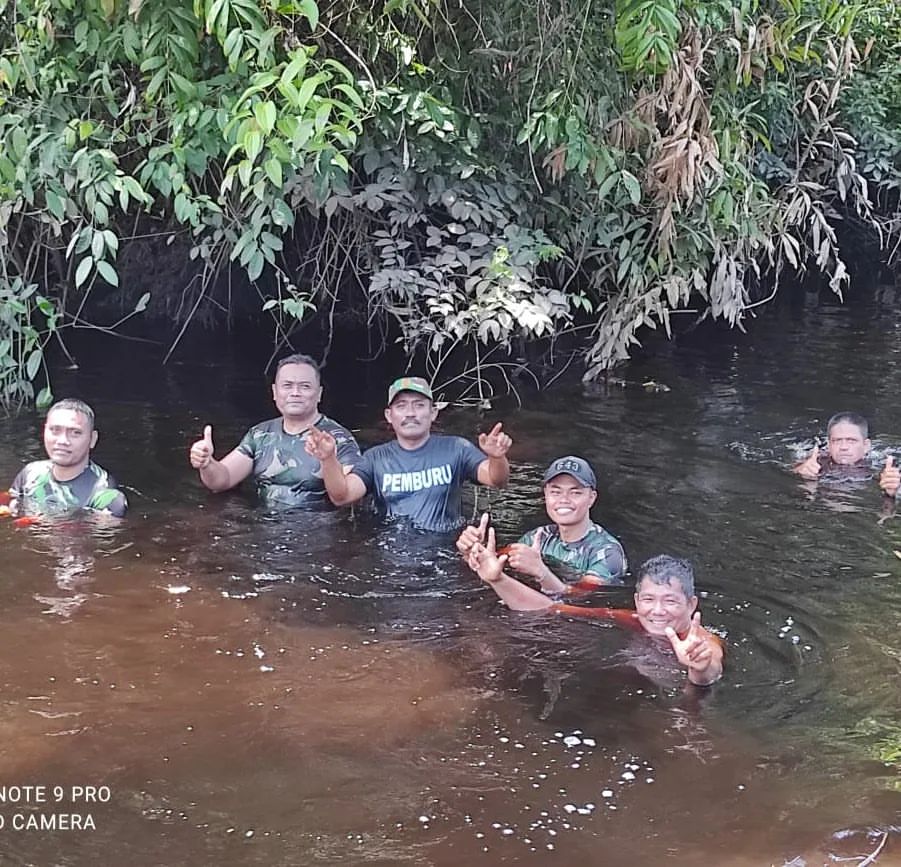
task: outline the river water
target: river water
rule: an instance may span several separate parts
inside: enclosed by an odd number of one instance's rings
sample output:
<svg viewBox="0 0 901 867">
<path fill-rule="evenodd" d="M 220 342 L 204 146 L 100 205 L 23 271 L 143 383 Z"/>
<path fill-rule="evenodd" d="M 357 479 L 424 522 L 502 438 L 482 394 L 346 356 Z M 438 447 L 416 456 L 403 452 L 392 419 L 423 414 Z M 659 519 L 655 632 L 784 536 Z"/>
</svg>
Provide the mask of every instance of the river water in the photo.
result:
<svg viewBox="0 0 901 867">
<path fill-rule="evenodd" d="M 726 678 L 709 691 L 691 691 L 665 654 L 608 624 L 511 613 L 458 562 L 451 541 L 373 525 L 359 514 L 263 514 L 246 491 L 214 496 L 201 489 L 187 463 L 187 446 L 211 423 L 220 455 L 252 424 L 273 414 L 259 365 L 236 351 L 162 367 L 128 346 L 84 361 L 81 370 L 57 373 L 56 393 L 86 398 L 97 410 L 101 439 L 94 456 L 127 486 L 132 510 L 122 523 L 78 521 L 21 528 L 0 522 L 0 684 L 0 860 L 3 864 L 430 865 L 784 865 L 854 863 L 882 847 L 872 864 L 900 864 L 901 698 L 897 689 L 901 644 L 901 523 L 884 506 L 875 484 L 811 486 L 786 472 L 835 410 L 856 409 L 872 419 L 875 456 L 901 452 L 901 407 L 895 398 L 901 355 L 901 315 L 870 300 L 839 308 L 808 295 L 805 304 L 765 311 L 745 334 L 703 330 L 645 353 L 622 374 L 628 384 L 588 388 L 566 381 L 481 414 L 464 408 L 444 411 L 440 429 L 472 437 L 499 418 L 514 438 L 510 488 L 468 501 L 473 512 L 489 506 L 502 542 L 544 521 L 539 480 L 551 458 L 574 451 L 592 460 L 602 485 L 593 516 L 622 540 L 633 564 L 662 551 L 690 558 L 696 565 L 704 622 L 728 640 Z M 325 411 L 357 429 L 366 444 L 388 437 L 379 423 L 385 384 L 397 371 L 349 362 L 325 379 Z M 0 422 L 0 477 L 10 481 L 22 463 L 41 456 L 39 417 L 30 414 Z M 91 829 L 34 829 L 41 816 L 57 825 L 90 819 Z M 597 603 L 630 605 L 629 592 L 614 591 Z"/>
</svg>

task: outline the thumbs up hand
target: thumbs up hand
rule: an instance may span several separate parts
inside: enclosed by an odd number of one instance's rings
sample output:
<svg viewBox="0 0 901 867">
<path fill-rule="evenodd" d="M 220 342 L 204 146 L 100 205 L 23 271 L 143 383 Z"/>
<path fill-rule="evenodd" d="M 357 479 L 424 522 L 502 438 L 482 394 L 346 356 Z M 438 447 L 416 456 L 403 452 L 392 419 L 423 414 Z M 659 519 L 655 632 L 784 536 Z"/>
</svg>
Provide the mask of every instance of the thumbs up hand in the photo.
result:
<svg viewBox="0 0 901 867">
<path fill-rule="evenodd" d="M 536 530 L 531 545 L 519 543 L 512 544 L 509 549 L 509 564 L 514 570 L 539 579 L 544 575 L 546 568 L 541 556 L 541 544 L 545 528 L 541 527 Z"/>
<path fill-rule="evenodd" d="M 880 487 L 887 496 L 895 497 L 901 484 L 901 469 L 894 464 L 894 457 L 890 455 L 886 457 L 884 468 L 881 472 L 879 480 Z"/>
<path fill-rule="evenodd" d="M 815 444 L 809 456 L 802 462 L 795 467 L 795 472 L 807 479 L 817 479 L 820 473 L 819 452 L 819 445 Z"/>
<path fill-rule="evenodd" d="M 191 447 L 189 455 L 191 466 L 196 469 L 201 470 L 209 466 L 213 459 L 214 450 L 214 446 L 212 438 L 212 427 L 208 424 L 204 429 L 203 438 L 195 442 Z"/>
</svg>

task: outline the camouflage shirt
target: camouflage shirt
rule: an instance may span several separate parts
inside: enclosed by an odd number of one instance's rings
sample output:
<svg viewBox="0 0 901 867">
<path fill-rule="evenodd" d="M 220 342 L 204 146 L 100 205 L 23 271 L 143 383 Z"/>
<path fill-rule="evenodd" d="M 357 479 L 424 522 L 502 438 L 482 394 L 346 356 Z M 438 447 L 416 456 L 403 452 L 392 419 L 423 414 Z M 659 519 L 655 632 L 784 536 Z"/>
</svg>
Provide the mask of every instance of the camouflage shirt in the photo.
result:
<svg viewBox="0 0 901 867">
<path fill-rule="evenodd" d="M 17 475 L 10 488 L 11 498 L 15 502 L 18 514 L 38 514 L 57 515 L 83 509 L 111 514 L 120 518 L 127 512 L 127 501 L 123 493 L 116 489 L 116 481 L 104 469 L 92 462 L 74 479 L 66 481 L 57 480 L 52 473 L 53 463 L 49 460 L 30 462 Z"/>
<path fill-rule="evenodd" d="M 572 542 L 562 540 L 557 526 L 553 524 L 532 530 L 521 537 L 519 543 L 531 546 L 537 531 L 542 529 L 541 555 L 547 566 L 565 582 L 572 583 L 587 574 L 595 575 L 613 584 L 621 584 L 627 569 L 627 562 L 624 550 L 620 542 L 600 525 L 591 522 L 588 532 L 579 540 Z"/>
<path fill-rule="evenodd" d="M 280 417 L 254 425 L 245 435 L 237 447 L 238 451 L 253 460 L 253 474 L 260 500 L 268 506 L 330 507 L 322 479 L 319 461 L 304 449 L 308 429 L 296 435 L 284 432 L 283 421 Z M 360 458 L 360 451 L 355 439 L 349 431 L 333 420 L 322 415 L 314 426 L 320 430 L 329 432 L 336 439 L 338 460 L 345 465 L 354 465 Z"/>
</svg>

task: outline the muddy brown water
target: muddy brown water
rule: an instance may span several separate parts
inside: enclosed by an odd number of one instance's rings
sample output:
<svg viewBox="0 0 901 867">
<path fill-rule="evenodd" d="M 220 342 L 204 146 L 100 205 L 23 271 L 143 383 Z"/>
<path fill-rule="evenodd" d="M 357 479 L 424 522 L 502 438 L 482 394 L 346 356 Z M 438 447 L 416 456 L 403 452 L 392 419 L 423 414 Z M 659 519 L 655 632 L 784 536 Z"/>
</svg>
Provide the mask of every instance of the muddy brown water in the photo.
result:
<svg viewBox="0 0 901 867">
<path fill-rule="evenodd" d="M 883 506 L 874 484 L 809 486 L 785 472 L 834 409 L 855 408 L 872 418 L 876 455 L 901 454 L 901 409 L 897 401 L 901 318 L 894 308 L 825 306 L 810 298 L 805 309 L 771 311 L 745 335 L 699 335 L 646 354 L 622 374 L 632 384 L 585 389 L 572 382 L 485 414 L 454 408 L 443 415 L 442 429 L 469 436 L 498 417 L 515 438 L 509 490 L 467 502 L 473 511 L 490 505 L 500 537 L 508 542 L 543 519 L 537 485 L 548 461 L 572 451 L 593 461 L 603 487 L 593 515 L 622 539 L 632 563 L 666 550 L 696 563 L 704 620 L 728 639 L 725 680 L 704 694 L 685 689 L 684 677 L 660 649 L 611 626 L 513 614 L 497 603 L 457 561 L 450 539 L 425 537 L 346 515 L 265 514 L 245 492 L 213 497 L 201 489 L 186 462 L 188 445 L 211 422 L 219 454 L 233 445 L 249 424 L 272 415 L 258 368 L 238 355 L 159 368 L 123 354 L 112 364 L 88 357 L 80 371 L 58 373 L 57 390 L 94 403 L 102 436 L 95 457 L 127 485 L 132 511 L 121 525 L 76 521 L 22 528 L 0 523 L 0 864 L 265 865 L 639 864 L 808 865 L 878 854 L 873 864 L 900 864 L 901 702 L 897 688 L 901 643 L 901 525 Z M 326 374 L 326 411 L 377 440 L 381 390 L 393 372 L 367 368 L 363 384 L 345 370 Z M 41 456 L 37 413 L 0 422 L 0 475 L 10 481 L 23 461 Z M 628 605 L 628 592 L 612 592 L 598 602 Z M 671 390 L 657 391 L 639 385 L 653 379 Z"/>
</svg>

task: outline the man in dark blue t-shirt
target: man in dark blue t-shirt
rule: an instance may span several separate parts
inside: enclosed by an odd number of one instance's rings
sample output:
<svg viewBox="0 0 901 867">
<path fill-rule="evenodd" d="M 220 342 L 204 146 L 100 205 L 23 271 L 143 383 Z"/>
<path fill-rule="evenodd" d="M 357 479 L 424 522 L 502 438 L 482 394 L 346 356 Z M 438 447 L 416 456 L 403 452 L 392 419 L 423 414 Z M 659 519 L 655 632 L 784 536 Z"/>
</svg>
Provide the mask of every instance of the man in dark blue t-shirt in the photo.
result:
<svg viewBox="0 0 901 867">
<path fill-rule="evenodd" d="M 403 376 L 389 387 L 385 417 L 397 437 L 392 441 L 369 449 L 349 472 L 345 472 L 336 454 L 335 439 L 326 431 L 312 431 L 305 445 L 307 451 L 321 462 L 322 476 L 328 495 L 335 505 L 349 505 L 371 493 L 378 509 L 388 516 L 409 518 L 416 528 L 437 532 L 450 532 L 462 524 L 461 488 L 465 480 L 493 487 L 502 487 L 510 476 L 506 454 L 513 442 L 498 422 L 490 433 L 479 434 L 479 449 L 462 437 L 431 434 L 431 426 L 437 416 L 431 389 L 423 378 Z"/>
</svg>

